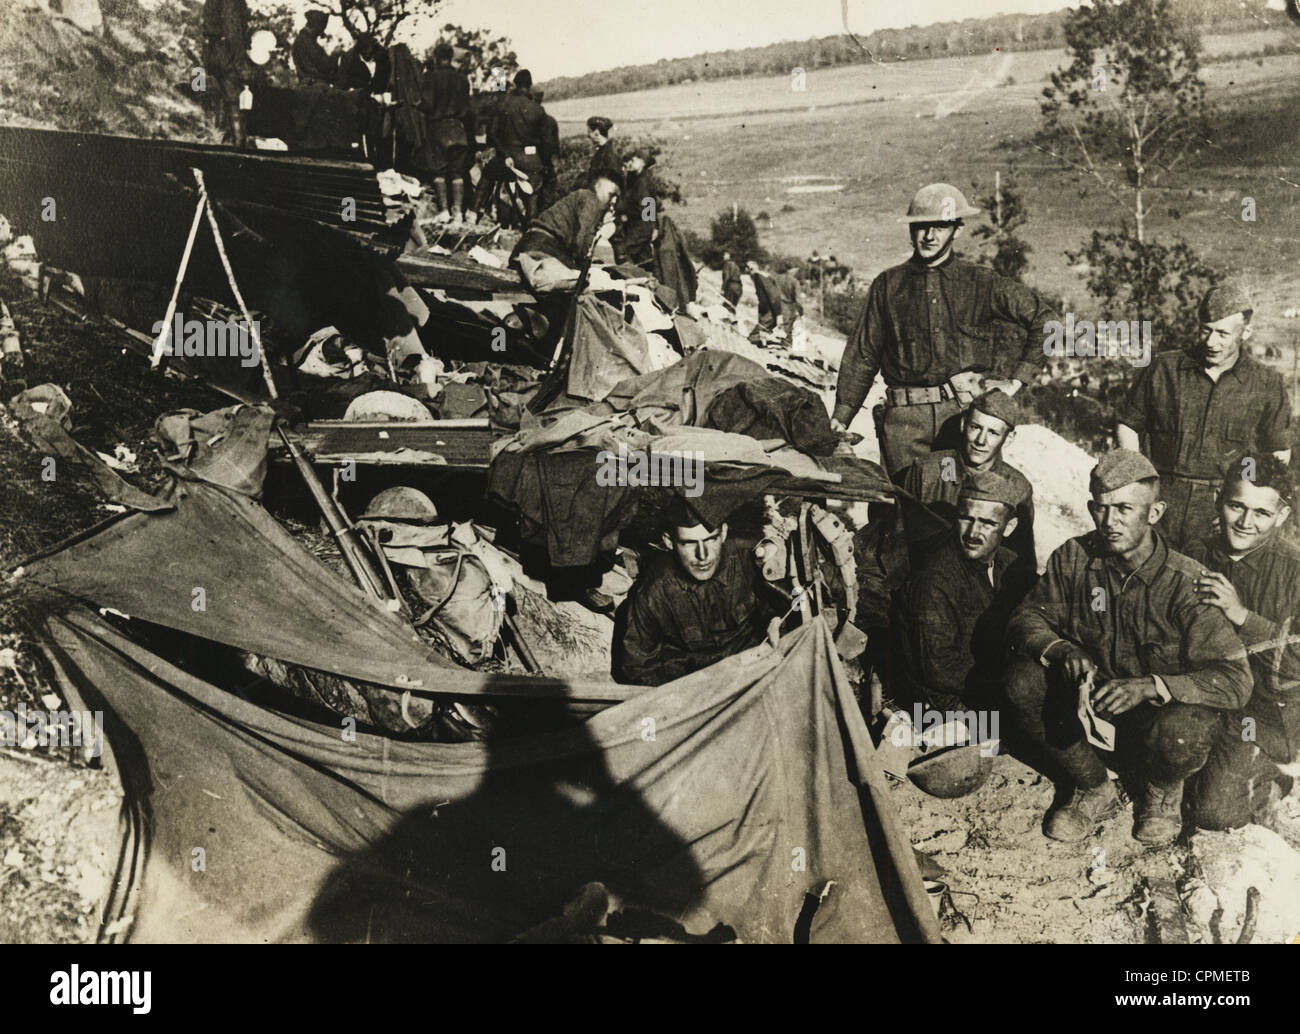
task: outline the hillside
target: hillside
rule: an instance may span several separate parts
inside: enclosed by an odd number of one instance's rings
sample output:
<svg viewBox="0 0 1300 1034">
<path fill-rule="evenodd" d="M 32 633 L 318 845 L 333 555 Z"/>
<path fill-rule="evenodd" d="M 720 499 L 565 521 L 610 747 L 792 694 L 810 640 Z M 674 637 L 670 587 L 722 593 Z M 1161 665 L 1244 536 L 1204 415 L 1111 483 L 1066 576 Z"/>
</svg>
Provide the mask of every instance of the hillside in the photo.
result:
<svg viewBox="0 0 1300 1034">
<path fill-rule="evenodd" d="M 551 100 L 601 96 L 713 80 L 782 76 L 789 78 L 795 68 L 810 72 L 839 66 L 946 58 L 965 55 L 983 55 L 1000 48 L 1020 51 L 1064 47 L 1064 9 L 1041 15 L 1004 14 L 895 29 L 885 29 L 857 37 L 846 33 L 800 41 L 785 41 L 764 46 L 704 53 L 685 58 L 663 59 L 653 64 L 618 67 L 571 77 L 561 76 L 541 84 Z M 1287 26 L 1286 14 L 1265 7 L 1266 0 L 1226 3 L 1221 0 L 1178 0 L 1176 8 L 1204 32 L 1222 35 Z"/>
<path fill-rule="evenodd" d="M 188 82 L 190 61 L 175 38 L 166 33 L 167 22 L 133 5 L 117 4 L 125 17 L 106 18 L 103 34 L 90 33 L 48 11 L 7 3 L 0 4 L 0 123 L 134 136 L 209 141 L 215 139 L 199 105 L 175 85 Z"/>
</svg>

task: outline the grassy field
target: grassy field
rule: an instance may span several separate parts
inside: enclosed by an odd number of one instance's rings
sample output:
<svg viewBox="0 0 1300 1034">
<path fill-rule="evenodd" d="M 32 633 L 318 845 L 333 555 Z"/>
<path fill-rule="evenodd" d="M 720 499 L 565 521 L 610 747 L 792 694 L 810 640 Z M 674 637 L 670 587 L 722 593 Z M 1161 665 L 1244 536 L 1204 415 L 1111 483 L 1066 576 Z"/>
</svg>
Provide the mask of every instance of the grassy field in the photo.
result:
<svg viewBox="0 0 1300 1034">
<path fill-rule="evenodd" d="M 810 72 L 802 94 L 785 77 L 682 84 L 665 89 L 548 104 L 566 134 L 579 132 L 587 115 L 598 112 L 616 120 L 616 134 L 654 133 L 668 144 L 664 164 L 682 179 L 689 204 L 673 213 L 686 227 L 707 233 L 710 217 L 733 202 L 774 220 L 762 239 L 774 251 L 795 254 L 830 251 L 868 277 L 908 256 L 909 244 L 900 216 L 918 185 L 943 179 L 964 188 L 990 188 L 996 170 L 1013 177 L 1024 197 L 1029 221 L 1021 234 L 1032 247 L 1026 281 L 1088 309 L 1081 273 L 1071 269 L 1063 251 L 1080 246 L 1095 228 L 1113 225 L 1119 213 L 1093 180 L 1063 168 L 1029 143 L 1040 124 L 1039 102 L 1050 71 L 1064 63 L 1063 51 L 1039 51 L 890 64 L 869 64 Z M 1300 322 L 1280 315 L 1300 302 L 1300 119 L 1300 33 L 1267 32 L 1206 39 L 1209 55 L 1244 54 L 1281 41 L 1295 44 L 1295 55 L 1216 61 L 1202 69 L 1214 115 L 1212 133 L 1199 154 L 1150 194 L 1151 230 L 1186 237 L 1215 268 L 1243 273 L 1261 298 L 1257 342 L 1290 350 L 1300 332 Z M 1257 222 L 1242 221 L 1242 197 L 1256 200 Z"/>
</svg>

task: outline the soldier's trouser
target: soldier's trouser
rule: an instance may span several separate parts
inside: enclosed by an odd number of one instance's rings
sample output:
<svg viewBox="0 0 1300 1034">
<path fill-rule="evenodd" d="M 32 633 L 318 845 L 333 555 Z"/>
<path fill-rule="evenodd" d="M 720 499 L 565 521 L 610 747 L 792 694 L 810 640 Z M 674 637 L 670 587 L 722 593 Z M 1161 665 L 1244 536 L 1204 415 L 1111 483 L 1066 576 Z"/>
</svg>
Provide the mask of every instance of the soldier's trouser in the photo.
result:
<svg viewBox="0 0 1300 1034">
<path fill-rule="evenodd" d="M 1215 506 L 1218 485 L 1208 482 L 1186 480 L 1173 474 L 1161 473 L 1161 493 L 1168 509 L 1157 526 L 1172 548 L 1179 550 L 1211 534 L 1217 513 Z"/>
<path fill-rule="evenodd" d="M 1085 739 L 1077 714 L 1078 692 L 1056 673 L 1031 660 L 1016 656 L 1008 665 L 1005 676 L 1005 690 L 1012 714 L 1021 732 L 1049 755 L 1080 789 L 1097 786 L 1106 780 L 1109 754 L 1095 749 Z M 1174 702 L 1158 707 L 1145 703 L 1115 718 L 1117 754 L 1130 756 L 1138 762 L 1144 779 L 1166 787 L 1184 780 L 1205 766 L 1222 724 L 1224 713 L 1207 707 Z"/>
<path fill-rule="evenodd" d="M 1209 759 L 1191 787 L 1190 799 L 1193 820 L 1199 828 L 1219 830 L 1236 828 L 1251 822 L 1268 802 L 1271 784 L 1287 781 L 1274 763 L 1292 761 L 1300 748 L 1300 731 L 1294 711 L 1300 704 L 1284 707 L 1272 702 L 1252 699 L 1244 710 L 1226 714 Z"/>
<path fill-rule="evenodd" d="M 914 462 L 937 448 L 944 448 L 945 444 L 935 445 L 946 425 L 961 413 L 961 407 L 957 399 L 947 399 L 934 403 L 925 403 L 901 406 L 885 406 L 883 424 L 879 427 L 882 462 L 887 472 L 895 482 L 900 482 L 903 471 Z M 945 434 L 955 433 L 954 425 L 949 425 Z M 954 447 L 959 443 L 955 440 L 950 443 Z"/>
<path fill-rule="evenodd" d="M 727 302 L 734 308 L 740 301 L 743 294 L 743 285 L 735 280 L 723 285 L 723 295 Z"/>
</svg>

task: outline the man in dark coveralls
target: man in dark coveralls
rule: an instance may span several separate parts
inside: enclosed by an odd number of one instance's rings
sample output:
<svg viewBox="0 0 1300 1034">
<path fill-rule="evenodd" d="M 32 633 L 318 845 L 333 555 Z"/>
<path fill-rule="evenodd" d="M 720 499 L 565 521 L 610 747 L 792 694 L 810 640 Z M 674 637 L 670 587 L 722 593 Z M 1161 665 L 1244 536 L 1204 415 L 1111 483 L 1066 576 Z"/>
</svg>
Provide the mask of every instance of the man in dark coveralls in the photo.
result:
<svg viewBox="0 0 1300 1034">
<path fill-rule="evenodd" d="M 942 430 L 981 390 L 981 374 L 995 372 L 996 360 L 991 320 L 1000 319 L 1024 328 L 1024 347 L 1012 359 L 1009 379 L 984 378 L 982 389 L 1001 387 L 1010 395 L 1035 378 L 1044 361 L 1045 324 L 1056 315 L 1032 290 L 987 268 L 955 258 L 952 248 L 966 217 L 979 214 L 953 185 L 935 182 L 916 192 L 907 214 L 914 254 L 907 262 L 882 272 L 871 284 L 864 312 L 843 350 L 832 423 L 839 431 L 847 428 L 863 404 L 878 372 L 885 378 L 886 394 L 880 429 L 882 464 L 895 480 L 914 461 L 929 451 Z"/>
<path fill-rule="evenodd" d="M 632 587 L 627 604 L 627 629 L 621 641 L 615 644 L 618 679 L 629 684 L 659 685 L 684 676 L 758 644 L 764 639 L 768 621 L 779 612 L 766 601 L 762 580 L 751 552 L 728 543 L 726 522 L 711 529 L 679 498 L 671 507 L 662 541 L 669 552 L 644 569 Z"/>
<path fill-rule="evenodd" d="M 1211 288 L 1199 306 L 1200 336 L 1196 350 L 1161 352 L 1135 380 L 1127 401 L 1118 413 L 1116 435 L 1119 445 L 1136 450 L 1145 438 L 1145 451 L 1161 476 L 1163 496 L 1169 505 L 1160 530 L 1177 549 L 1210 535 L 1215 514 L 1215 500 L 1225 463 L 1240 453 L 1270 453 L 1289 463 L 1291 406 L 1282 375 L 1255 360 L 1244 349 L 1251 337 L 1252 304 L 1241 285 L 1230 283 Z"/>
<path fill-rule="evenodd" d="M 965 474 L 956 503 L 956 525 L 913 571 L 899 596 L 896 618 L 899 664 L 891 674 L 891 692 L 901 704 L 919 703 L 941 712 L 999 706 L 1002 653 L 1007 618 L 1034 581 L 1033 569 L 1002 544 L 1017 525 L 1015 512 L 1020 496 L 1020 487 L 994 471 L 973 471 Z"/>
</svg>

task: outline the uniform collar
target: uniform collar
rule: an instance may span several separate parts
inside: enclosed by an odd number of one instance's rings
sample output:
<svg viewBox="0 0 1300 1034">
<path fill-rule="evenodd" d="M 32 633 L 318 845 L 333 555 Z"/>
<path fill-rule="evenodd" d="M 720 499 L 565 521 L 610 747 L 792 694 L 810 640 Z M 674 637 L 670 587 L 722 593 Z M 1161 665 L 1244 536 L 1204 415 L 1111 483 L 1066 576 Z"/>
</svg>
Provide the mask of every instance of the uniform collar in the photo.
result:
<svg viewBox="0 0 1300 1034">
<path fill-rule="evenodd" d="M 1223 371 L 1220 375 L 1220 380 L 1230 374 L 1240 377 L 1250 372 L 1249 368 L 1253 361 L 1246 351 L 1247 346 L 1243 344 L 1242 350 L 1233 366 Z M 1178 364 L 1179 369 L 1195 371 L 1209 378 L 1202 363 L 1187 351 L 1182 351 Z"/>
<path fill-rule="evenodd" d="M 1216 537 L 1212 543 L 1210 552 L 1214 560 L 1222 564 L 1229 564 L 1240 565 L 1252 570 L 1257 570 L 1262 566 L 1271 566 L 1274 561 L 1274 555 L 1279 547 L 1277 532 L 1264 544 L 1238 559 L 1231 558 L 1224 542 L 1220 537 Z"/>
<path fill-rule="evenodd" d="M 1092 538 L 1093 545 L 1087 567 L 1093 569 L 1100 567 L 1112 568 L 1123 577 L 1137 576 L 1144 584 L 1149 586 L 1165 565 L 1169 550 L 1159 531 L 1153 532 L 1155 547 L 1149 557 L 1140 567 L 1126 575 L 1119 571 L 1116 559 L 1112 556 L 1103 554 L 1099 550 L 1100 540 L 1094 532 Z"/>
<path fill-rule="evenodd" d="M 946 275 L 953 270 L 958 261 L 954 251 L 950 250 L 947 257 L 937 266 L 929 266 L 919 259 L 914 250 L 907 263 L 915 272 L 922 274 L 933 271 Z"/>
</svg>

